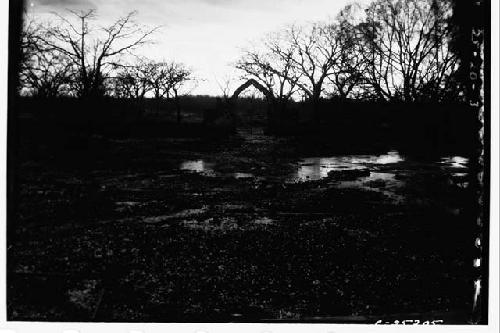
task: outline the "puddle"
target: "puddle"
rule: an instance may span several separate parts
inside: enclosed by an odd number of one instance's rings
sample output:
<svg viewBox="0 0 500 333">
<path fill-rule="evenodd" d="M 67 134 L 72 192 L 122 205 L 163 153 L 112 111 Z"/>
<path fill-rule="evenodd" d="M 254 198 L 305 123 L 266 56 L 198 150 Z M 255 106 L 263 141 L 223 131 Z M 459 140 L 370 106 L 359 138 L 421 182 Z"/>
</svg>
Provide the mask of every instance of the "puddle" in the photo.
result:
<svg viewBox="0 0 500 333">
<path fill-rule="evenodd" d="M 458 156 L 453 156 L 449 157 L 444 157 L 440 159 L 439 163 L 444 170 L 451 169 L 450 171 L 451 177 L 450 181 L 457 186 L 461 188 L 467 188 L 469 185 L 468 176 L 469 176 L 468 172 L 468 167 L 469 159 L 464 157 Z"/>
<path fill-rule="evenodd" d="M 203 160 L 194 160 L 190 161 L 183 161 L 178 169 L 198 173 L 210 177 L 214 177 L 218 176 L 225 177 L 229 177 L 237 179 L 250 179 L 255 177 L 252 173 L 237 172 L 231 173 L 218 173 L 214 171 L 215 163 L 207 162 Z"/>
<path fill-rule="evenodd" d="M 450 167 L 464 169 L 468 168 L 469 159 L 464 157 L 458 156 L 453 156 L 449 157 L 445 157 L 441 158 L 439 163 L 441 164 L 445 167 Z"/>
<path fill-rule="evenodd" d="M 333 180 L 332 186 L 339 188 L 354 188 L 378 192 L 383 194 L 395 202 L 401 202 L 405 199 L 402 193 L 406 184 L 403 177 L 399 177 L 405 168 L 409 168 L 413 172 L 415 172 L 415 165 L 421 165 L 422 161 L 408 159 L 402 156 L 396 151 L 392 151 L 381 155 L 353 155 L 341 156 L 304 158 L 298 163 L 296 172 L 290 178 L 292 182 L 302 182 L 319 180 L 327 177 Z M 464 188 L 468 186 L 467 178 L 468 164 L 468 158 L 457 156 L 447 156 L 434 161 L 427 162 L 431 168 L 434 167 L 436 171 L 442 171 L 449 172 L 457 185 Z M 360 171 L 359 173 L 353 172 L 353 179 L 342 179 L 342 177 L 335 179 L 334 175 L 337 173 L 341 176 L 343 171 L 348 175 L 348 171 Z M 388 169 L 391 163 L 398 167 Z M 370 172 L 360 172 L 366 170 Z"/>
<path fill-rule="evenodd" d="M 181 163 L 180 168 L 182 170 L 184 170 L 203 174 L 204 175 L 211 176 L 215 176 L 215 172 L 214 172 L 213 168 L 215 164 L 214 163 L 210 163 L 203 160 L 194 160 L 192 161 L 185 161 Z"/>
<path fill-rule="evenodd" d="M 299 163 L 296 174 L 292 178 L 296 181 L 306 181 L 317 180 L 328 177 L 328 173 L 335 171 L 365 169 L 367 165 L 381 165 L 398 163 L 404 161 L 404 159 L 397 151 L 391 151 L 386 154 L 380 155 L 352 155 L 328 157 L 315 157 L 302 159 Z"/>
<path fill-rule="evenodd" d="M 332 186 L 340 188 L 354 188 L 378 192 L 383 194 L 393 201 L 400 202 L 404 200 L 402 194 L 406 185 L 405 175 L 411 176 L 417 170 L 433 170 L 437 172 L 444 172 L 451 176 L 451 181 L 460 187 L 464 188 L 468 186 L 467 180 L 469 159 L 461 156 L 450 156 L 439 158 L 433 161 L 423 161 L 402 156 L 398 151 L 390 151 L 384 154 L 364 155 L 349 155 L 325 157 L 314 157 L 304 158 L 297 162 L 295 171 L 291 174 L 277 177 L 287 183 L 315 181 L 325 178 L 329 178 Z M 210 163 L 203 160 L 184 161 L 179 168 L 209 176 L 231 177 L 237 179 L 262 179 L 272 176 L 256 177 L 251 173 L 240 172 L 224 173 L 218 173 L 214 171 L 215 163 Z"/>
</svg>

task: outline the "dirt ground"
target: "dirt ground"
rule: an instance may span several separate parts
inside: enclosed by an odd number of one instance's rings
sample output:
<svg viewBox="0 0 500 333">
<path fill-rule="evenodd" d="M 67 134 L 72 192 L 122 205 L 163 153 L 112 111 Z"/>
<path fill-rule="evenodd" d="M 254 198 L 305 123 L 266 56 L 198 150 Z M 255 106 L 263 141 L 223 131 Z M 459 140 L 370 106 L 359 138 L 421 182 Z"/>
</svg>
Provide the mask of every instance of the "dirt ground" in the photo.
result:
<svg viewBox="0 0 500 333">
<path fill-rule="evenodd" d="M 95 137 L 84 146 L 53 150 L 44 144 L 23 143 L 18 160 L 17 226 L 8 243 L 8 320 L 91 321 L 242 321 L 271 320 L 339 321 L 344 318 L 369 322 L 380 316 L 398 316 L 409 319 L 429 314 L 426 318 L 444 319 L 446 323 L 466 323 L 473 299 L 472 263 L 471 250 L 473 243 L 467 168 L 452 163 L 445 168 L 436 162 L 407 159 L 384 163 L 360 162 L 358 172 L 335 170 L 319 177 L 303 176 L 296 170 L 310 166 L 301 160 L 307 157 L 296 147 L 304 145 L 299 139 L 269 137 L 254 129 L 246 129 L 229 138 L 208 141 L 199 139 L 113 140 Z M 386 175 L 375 179 L 368 178 L 364 171 L 371 175 Z"/>
</svg>

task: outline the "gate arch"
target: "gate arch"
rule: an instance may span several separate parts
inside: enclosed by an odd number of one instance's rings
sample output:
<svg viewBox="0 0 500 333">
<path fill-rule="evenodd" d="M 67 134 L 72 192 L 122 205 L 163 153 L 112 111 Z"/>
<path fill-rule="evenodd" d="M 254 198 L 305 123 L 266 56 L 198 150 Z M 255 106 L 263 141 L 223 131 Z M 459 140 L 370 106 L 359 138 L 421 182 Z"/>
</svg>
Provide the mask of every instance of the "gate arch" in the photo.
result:
<svg viewBox="0 0 500 333">
<path fill-rule="evenodd" d="M 267 119 L 267 125 L 269 129 L 273 122 L 271 121 L 273 112 L 275 99 L 273 93 L 263 85 L 254 79 L 248 79 L 235 90 L 231 96 L 223 99 L 218 98 L 216 108 L 213 110 L 207 110 L 204 114 L 204 122 L 208 124 L 225 124 L 234 128 L 235 128 L 237 122 L 235 110 L 237 99 L 242 92 L 251 86 L 255 88 L 263 94 L 268 102 Z"/>
<path fill-rule="evenodd" d="M 236 101 L 241 93 L 251 86 L 255 88 L 264 95 L 267 102 L 267 127 L 270 131 L 274 124 L 273 117 L 275 105 L 275 98 L 272 92 L 263 85 L 254 79 L 248 79 L 236 89 L 230 99 L 229 98 L 230 112 L 234 114 L 234 108 L 236 104 Z"/>
<path fill-rule="evenodd" d="M 236 89 L 231 97 L 231 101 L 235 101 L 243 91 L 253 85 L 256 89 L 260 91 L 267 99 L 271 100 L 273 99 L 273 95 L 264 86 L 254 79 L 249 79 L 241 85 Z"/>
</svg>

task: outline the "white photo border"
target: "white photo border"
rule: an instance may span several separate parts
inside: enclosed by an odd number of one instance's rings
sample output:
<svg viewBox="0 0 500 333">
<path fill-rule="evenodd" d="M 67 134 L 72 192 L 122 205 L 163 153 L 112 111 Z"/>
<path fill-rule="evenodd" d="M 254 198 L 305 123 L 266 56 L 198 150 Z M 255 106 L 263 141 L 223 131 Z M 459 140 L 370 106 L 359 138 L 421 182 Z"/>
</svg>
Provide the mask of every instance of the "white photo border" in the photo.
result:
<svg viewBox="0 0 500 333">
<path fill-rule="evenodd" d="M 421 332 L 432 329 L 428 326 L 420 326 L 404 327 L 400 325 L 386 326 L 369 325 L 311 324 L 224 324 L 202 323 L 182 324 L 176 323 L 166 324 L 140 323 L 118 324 L 88 323 L 6 322 L 6 190 L 7 174 L 6 170 L 7 142 L 7 98 L 8 54 L 9 0 L 2 0 L 0 6 L 0 155 L 3 160 L 0 164 L 0 218 L 1 222 L 0 243 L 0 333 L 22 333 L 26 332 L 49 333 L 72 333 L 99 332 L 112 333 L 116 332 L 129 333 L 164 333 L 169 332 L 192 333 L 227 333 L 232 332 L 245 333 L 249 332 L 268 333 L 278 333 L 282 332 L 293 333 L 306 331 L 310 333 L 371 332 Z M 491 8 L 491 55 L 490 59 L 491 69 L 491 118 L 491 144 L 490 149 L 491 155 L 490 182 L 491 186 L 490 207 L 489 292 L 489 324 L 481 326 L 461 325 L 451 326 L 445 325 L 432 327 L 433 332 L 499 332 L 499 214 L 499 113 L 499 62 L 499 1 L 490 0 Z"/>
</svg>

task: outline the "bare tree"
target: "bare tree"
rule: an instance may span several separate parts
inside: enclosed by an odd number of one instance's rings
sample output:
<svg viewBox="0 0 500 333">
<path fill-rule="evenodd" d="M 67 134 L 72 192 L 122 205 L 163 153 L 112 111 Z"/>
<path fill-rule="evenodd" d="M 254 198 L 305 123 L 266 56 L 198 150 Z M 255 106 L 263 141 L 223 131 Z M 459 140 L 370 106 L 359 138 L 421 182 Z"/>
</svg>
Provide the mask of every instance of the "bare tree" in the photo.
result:
<svg viewBox="0 0 500 333">
<path fill-rule="evenodd" d="M 44 51 L 43 46 L 43 28 L 42 24 L 30 17 L 26 17 L 21 31 L 20 45 L 21 63 L 21 72 L 33 65 L 33 57 L 37 54 Z"/>
<path fill-rule="evenodd" d="M 358 50 L 367 64 L 364 78 L 373 89 L 375 94 L 381 99 L 411 101 L 420 100 L 424 98 L 438 100 L 445 89 L 456 66 L 456 57 L 450 50 L 448 46 L 450 32 L 447 23 L 448 18 L 451 13 L 449 1 L 423 0 L 378 0 L 367 8 L 365 21 L 358 26 L 362 37 Z"/>
<path fill-rule="evenodd" d="M 181 122 L 181 114 L 179 97 L 182 87 L 183 89 L 188 81 L 193 81 L 192 71 L 183 64 L 182 63 L 163 61 L 158 62 L 152 61 L 147 64 L 148 70 L 149 85 L 150 85 L 158 106 L 160 101 L 165 97 L 168 101 L 173 97 L 177 114 L 177 121 Z"/>
<path fill-rule="evenodd" d="M 148 81 L 150 85 L 155 99 L 159 100 L 159 99 L 169 96 L 169 87 L 168 83 L 169 71 L 169 64 L 164 61 L 159 62 L 151 61 L 146 65 L 149 67 L 148 72 Z"/>
<path fill-rule="evenodd" d="M 313 25 L 303 27 L 293 26 L 286 30 L 287 37 L 297 50 L 292 58 L 295 69 L 301 73 L 301 79 L 298 83 L 299 86 L 313 104 L 314 111 L 317 111 L 318 103 L 324 89 L 324 83 L 328 76 L 332 74 L 335 66 L 340 62 L 341 52 L 341 47 L 340 42 L 336 35 L 337 31 L 337 27 L 333 24 L 314 23 Z"/>
<path fill-rule="evenodd" d="M 334 23 L 329 25 L 332 40 L 335 44 L 335 47 L 338 51 L 336 60 L 327 76 L 328 83 L 333 87 L 332 91 L 329 95 L 337 96 L 343 99 L 349 98 L 360 86 L 363 82 L 363 75 L 366 64 L 357 49 L 359 41 L 359 37 L 356 32 L 357 22 L 357 17 L 361 8 L 358 4 L 350 4 L 342 9 L 335 19 Z"/>
<path fill-rule="evenodd" d="M 233 77 L 229 75 L 225 75 L 221 80 L 214 78 L 219 88 L 219 90 L 222 94 L 222 97 L 226 100 L 228 100 L 231 96 L 231 94 L 234 89 L 234 81 L 235 81 Z"/>
<path fill-rule="evenodd" d="M 283 111 L 287 102 L 298 90 L 298 82 L 300 77 L 294 69 L 293 57 L 296 50 L 295 46 L 285 41 L 279 32 L 274 34 L 269 34 L 263 41 L 264 50 L 257 50 L 256 48 L 244 50 L 244 54 L 237 62 L 235 67 L 242 72 L 243 79 L 252 80 L 253 85 L 258 88 L 278 111 Z"/>
<path fill-rule="evenodd" d="M 167 75 L 164 88 L 166 92 L 168 99 L 170 96 L 170 92 L 173 92 L 173 96 L 177 115 L 177 122 L 181 122 L 180 96 L 181 90 L 185 87 L 187 82 L 193 80 L 193 74 L 191 69 L 187 68 L 184 64 L 175 62 L 170 62 L 167 67 Z"/>
<path fill-rule="evenodd" d="M 69 94 L 72 80 L 75 74 L 73 65 L 65 55 L 55 52 L 39 52 L 31 56 L 29 66 L 25 66 L 20 76 L 23 84 L 23 88 L 30 94 L 34 96 L 48 98 L 58 97 L 62 95 Z"/>
<path fill-rule="evenodd" d="M 78 12 L 71 11 L 72 19 L 56 14 L 60 21 L 58 25 L 50 27 L 47 32 L 47 37 L 44 41 L 46 46 L 68 57 L 78 70 L 78 79 L 75 87 L 78 97 L 90 97 L 101 96 L 105 94 L 104 81 L 117 62 L 119 57 L 149 42 L 149 38 L 158 28 L 146 29 L 133 22 L 136 12 L 132 12 L 116 21 L 108 27 L 99 28 L 95 30 L 91 29 L 89 23 L 95 16 L 94 10 Z"/>
<path fill-rule="evenodd" d="M 148 92 L 153 91 L 154 88 L 152 84 L 151 77 L 155 73 L 154 69 L 151 65 L 151 63 L 145 60 L 140 60 L 136 65 L 121 65 L 115 79 L 115 94 L 120 97 L 136 99 L 137 100 L 143 100 Z"/>
<path fill-rule="evenodd" d="M 237 64 L 237 68 L 243 71 L 246 77 L 254 79 L 266 88 L 272 96 L 286 100 L 300 91 L 312 104 L 315 118 L 318 119 L 319 100 L 329 84 L 334 90 L 330 93 L 347 98 L 356 86 L 361 82 L 362 76 L 359 68 L 362 63 L 361 58 L 355 51 L 356 35 L 348 24 L 352 24 L 347 16 L 351 15 L 351 8 L 349 5 L 338 18 L 334 23 L 323 23 L 319 22 L 305 26 L 292 25 L 274 34 L 270 34 L 262 41 L 263 51 L 246 50 L 244 55 Z"/>
<path fill-rule="evenodd" d="M 290 99 L 298 92 L 299 88 L 298 83 L 300 79 L 300 74 L 295 69 L 293 61 L 293 57 L 296 50 L 295 46 L 284 39 L 280 33 L 275 33 L 267 35 L 263 42 L 263 48 L 260 50 L 256 48 L 245 50 L 243 54 L 236 64 L 236 68 L 242 72 L 242 79 L 246 80 L 235 92 L 232 96 L 237 96 L 241 92 L 251 86 L 260 91 L 269 102 L 268 107 L 268 122 L 270 128 L 276 128 L 278 118 L 284 120 L 285 116 L 289 118 L 294 115 L 286 114 L 286 110 Z"/>
<path fill-rule="evenodd" d="M 28 16 L 23 25 L 20 49 L 21 59 L 20 76 L 20 93 L 25 93 L 40 97 L 56 97 L 68 90 L 73 68 L 67 57 L 59 52 L 56 52 L 47 47 L 44 41 L 46 36 L 44 34 L 45 28 L 43 24 Z"/>
</svg>

